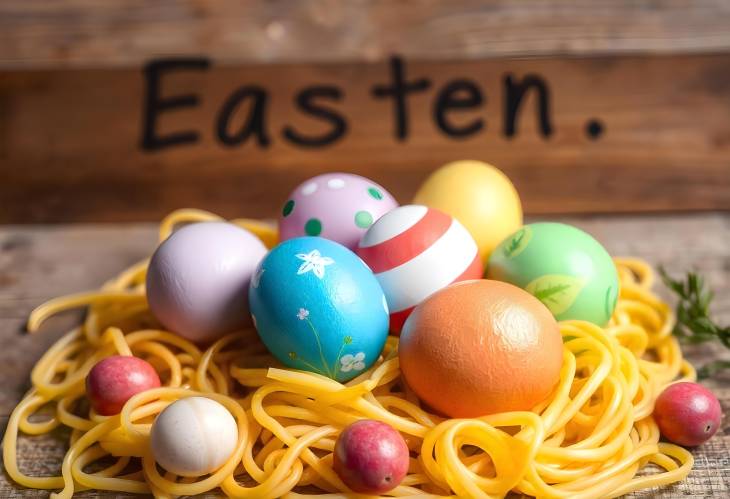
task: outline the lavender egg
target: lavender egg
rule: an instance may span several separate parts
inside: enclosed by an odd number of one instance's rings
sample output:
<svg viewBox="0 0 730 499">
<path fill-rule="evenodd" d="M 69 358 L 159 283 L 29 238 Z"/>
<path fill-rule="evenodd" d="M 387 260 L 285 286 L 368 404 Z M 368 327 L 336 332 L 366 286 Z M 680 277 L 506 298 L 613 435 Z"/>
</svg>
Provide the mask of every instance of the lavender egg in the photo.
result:
<svg viewBox="0 0 730 499">
<path fill-rule="evenodd" d="M 147 297 L 151 311 L 166 328 L 194 342 L 207 343 L 216 340 L 225 334 L 251 325 L 248 303 L 248 291 L 251 278 L 258 264 L 266 254 L 267 249 L 259 239 L 246 230 L 226 222 L 205 222 L 188 225 L 176 231 L 158 247 L 151 259 L 146 278 Z"/>
<path fill-rule="evenodd" d="M 362 176 L 346 173 L 331 173 L 313 177 L 296 187 L 284 204 L 279 222 L 280 242 L 302 236 L 318 236 L 338 242 L 353 251 L 367 229 L 384 214 L 398 206 L 397 200 L 380 185 Z"/>
</svg>

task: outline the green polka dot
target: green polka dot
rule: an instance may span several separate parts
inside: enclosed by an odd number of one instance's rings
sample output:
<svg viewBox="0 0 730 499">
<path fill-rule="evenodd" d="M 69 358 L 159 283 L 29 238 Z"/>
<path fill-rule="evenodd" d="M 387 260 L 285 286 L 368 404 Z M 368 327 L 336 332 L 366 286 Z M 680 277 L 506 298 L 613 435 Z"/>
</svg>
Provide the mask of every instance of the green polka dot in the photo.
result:
<svg viewBox="0 0 730 499">
<path fill-rule="evenodd" d="M 312 218 L 307 221 L 304 228 L 307 235 L 312 236 L 316 236 L 320 234 L 322 230 L 322 225 L 320 221 L 316 218 Z"/>
<path fill-rule="evenodd" d="M 293 210 L 295 205 L 295 201 L 294 200 L 291 200 L 287 201 L 283 208 L 282 213 L 284 217 L 287 217 Z"/>
<path fill-rule="evenodd" d="M 355 216 L 355 223 L 358 227 L 363 228 L 368 228 L 373 222 L 373 217 L 369 212 L 365 211 L 358 211 Z"/>
<path fill-rule="evenodd" d="M 369 187 L 371 188 L 368 188 L 368 192 L 374 199 L 378 200 L 382 200 L 383 196 L 381 192 L 377 189 L 373 187 Z"/>
</svg>

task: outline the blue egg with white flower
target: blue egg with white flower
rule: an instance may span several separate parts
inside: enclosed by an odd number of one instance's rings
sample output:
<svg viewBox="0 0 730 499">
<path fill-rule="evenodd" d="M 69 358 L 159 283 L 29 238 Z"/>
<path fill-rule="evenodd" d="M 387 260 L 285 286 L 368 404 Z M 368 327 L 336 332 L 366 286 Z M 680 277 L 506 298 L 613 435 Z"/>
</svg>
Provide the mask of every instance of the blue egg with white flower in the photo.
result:
<svg viewBox="0 0 730 499">
<path fill-rule="evenodd" d="M 383 291 L 369 267 L 353 252 L 336 242 L 319 237 L 300 237 L 283 242 L 271 250 L 260 263 L 250 283 L 249 301 L 253 322 L 264 344 L 275 357 L 289 367 L 318 373 L 341 382 L 354 378 L 370 367 L 378 358 L 387 339 L 389 322 L 389 312 Z"/>
</svg>

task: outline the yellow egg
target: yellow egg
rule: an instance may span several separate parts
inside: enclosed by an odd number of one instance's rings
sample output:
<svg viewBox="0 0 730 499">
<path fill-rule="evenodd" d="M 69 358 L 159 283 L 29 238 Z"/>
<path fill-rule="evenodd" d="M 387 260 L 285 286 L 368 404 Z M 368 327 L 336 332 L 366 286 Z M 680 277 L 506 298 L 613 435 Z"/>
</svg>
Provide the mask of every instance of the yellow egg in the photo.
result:
<svg viewBox="0 0 730 499">
<path fill-rule="evenodd" d="M 473 160 L 463 160 L 446 164 L 430 175 L 421 186 L 417 192 L 413 202 L 439 209 L 453 216 L 467 228 L 477 243 L 483 262 L 487 260 L 493 249 L 506 237 L 522 226 L 522 209 L 519 196 L 511 181 L 498 169 L 484 162 Z"/>
</svg>

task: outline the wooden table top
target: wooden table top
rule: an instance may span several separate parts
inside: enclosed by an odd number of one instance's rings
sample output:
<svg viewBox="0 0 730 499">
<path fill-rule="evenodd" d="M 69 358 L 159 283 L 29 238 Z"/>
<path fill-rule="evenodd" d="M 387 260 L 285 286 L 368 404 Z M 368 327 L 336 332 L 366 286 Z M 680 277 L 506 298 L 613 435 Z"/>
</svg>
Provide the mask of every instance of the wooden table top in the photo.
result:
<svg viewBox="0 0 730 499">
<path fill-rule="evenodd" d="M 56 296 L 95 288 L 122 269 L 150 254 L 156 243 L 156 227 L 150 224 L 123 225 L 0 226 L 0 390 L 0 426 L 3 432 L 12 409 L 29 386 L 29 374 L 33 365 L 47 348 L 81 316 L 73 313 L 50 320 L 39 334 L 31 336 L 23 331 L 29 311 L 45 300 Z M 693 268 L 701 272 L 716 293 L 713 310 L 719 323 L 730 323 L 730 213 L 706 213 L 693 215 L 562 217 L 558 219 L 575 224 L 596 236 L 613 255 L 642 257 L 654 265 L 664 264 L 671 273 L 679 275 Z M 708 443 L 694 450 L 695 467 L 686 481 L 671 487 L 639 493 L 635 497 L 730 497 L 730 418 L 726 417 L 718 434 Z M 51 436 L 21 438 L 18 449 L 20 469 L 32 474 L 58 474 L 64 450 Z M 684 349 L 685 355 L 696 365 L 718 358 L 729 358 L 728 351 L 704 345 Z M 0 497 L 11 498 L 45 496 L 43 492 L 21 488 L 12 483 L 4 471 L 0 476 Z M 720 399 L 726 414 L 730 413 L 730 373 L 726 373 L 706 383 Z M 87 492 L 78 497 L 118 497 L 118 494 L 100 494 Z M 665 289 L 661 296 L 669 297 Z"/>
</svg>

